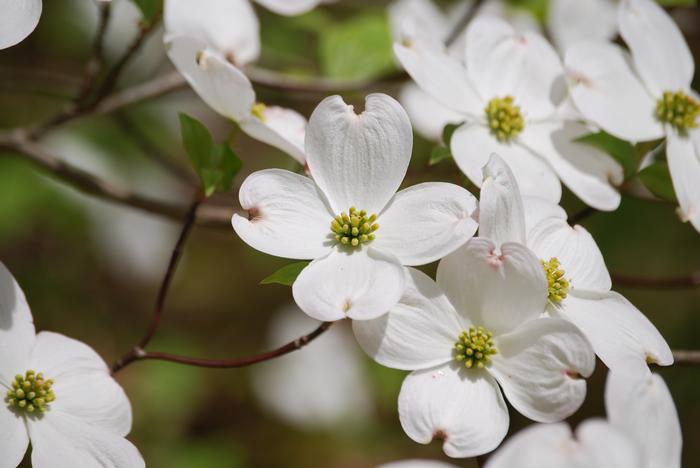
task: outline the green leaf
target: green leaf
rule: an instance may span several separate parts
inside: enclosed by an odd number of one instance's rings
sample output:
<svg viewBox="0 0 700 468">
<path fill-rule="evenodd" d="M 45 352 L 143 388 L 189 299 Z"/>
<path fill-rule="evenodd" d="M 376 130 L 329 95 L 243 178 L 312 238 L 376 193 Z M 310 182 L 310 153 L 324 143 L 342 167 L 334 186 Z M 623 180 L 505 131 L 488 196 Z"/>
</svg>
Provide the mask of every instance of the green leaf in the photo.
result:
<svg viewBox="0 0 700 468">
<path fill-rule="evenodd" d="M 370 78 L 395 69 L 392 51 L 392 39 L 387 19 L 383 13 L 369 13 L 357 16 L 345 22 L 324 30 L 319 39 L 319 52 L 322 69 L 327 76 L 335 78 Z"/>
<path fill-rule="evenodd" d="M 652 164 L 643 169 L 639 174 L 639 177 L 643 184 L 656 196 L 663 199 L 675 202 L 677 201 L 673 187 L 672 181 L 667 163 L 664 161 L 660 161 Z"/>
<path fill-rule="evenodd" d="M 444 160 L 449 159 L 452 157 L 451 153 L 449 148 L 445 146 L 441 145 L 434 147 L 431 153 L 430 157 L 428 161 L 428 166 L 432 166 L 437 164 Z"/>
<path fill-rule="evenodd" d="M 454 132 L 462 123 L 454 124 L 450 124 L 445 125 L 442 134 L 442 140 L 443 144 L 449 148 L 451 143 L 451 139 Z"/>
<path fill-rule="evenodd" d="M 159 13 L 163 7 L 163 0 L 133 0 L 142 13 L 143 22 L 149 26 L 157 17 Z"/>
<path fill-rule="evenodd" d="M 667 7 L 676 6 L 696 6 L 697 4 L 697 0 L 657 0 L 657 4 L 658 3 L 663 6 Z"/>
<path fill-rule="evenodd" d="M 195 119 L 181 112 L 180 114 L 181 133 L 184 147 L 201 181 L 206 197 L 211 196 L 216 190 L 223 191 L 230 190 L 235 176 L 242 166 L 242 162 L 227 144 L 214 145 L 210 134 L 206 127 Z"/>
<path fill-rule="evenodd" d="M 625 179 L 635 174 L 637 168 L 639 156 L 637 151 L 631 143 L 613 136 L 603 131 L 601 131 L 580 137 L 575 141 L 591 145 L 608 154 L 620 163 L 624 169 Z"/>
<path fill-rule="evenodd" d="M 308 261 L 304 261 L 300 262 L 296 262 L 285 266 L 281 268 L 261 281 L 260 284 L 280 284 L 288 286 L 291 286 L 301 272 L 310 262 Z"/>
</svg>

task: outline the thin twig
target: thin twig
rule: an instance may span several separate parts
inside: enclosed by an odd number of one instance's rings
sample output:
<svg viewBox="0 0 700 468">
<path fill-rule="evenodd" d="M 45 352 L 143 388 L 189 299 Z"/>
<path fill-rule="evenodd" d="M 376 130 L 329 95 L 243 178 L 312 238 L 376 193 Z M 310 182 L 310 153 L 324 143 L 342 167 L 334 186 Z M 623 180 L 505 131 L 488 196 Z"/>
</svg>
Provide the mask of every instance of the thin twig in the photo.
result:
<svg viewBox="0 0 700 468">
<path fill-rule="evenodd" d="M 579 223 L 586 219 L 592 215 L 600 211 L 592 207 L 586 207 L 580 211 L 571 215 L 568 219 L 569 224 L 574 225 Z"/>
<path fill-rule="evenodd" d="M 167 94 L 171 92 L 186 88 L 187 83 L 183 77 L 176 71 L 158 77 L 144 83 L 139 84 L 114 93 L 104 98 L 93 110 L 95 114 L 105 114 L 117 111 L 131 105 Z"/>
<path fill-rule="evenodd" d="M 136 348 L 115 363 L 112 369 L 112 373 L 115 373 L 134 362 L 144 360 L 158 360 L 171 362 L 198 367 L 227 369 L 244 367 L 279 357 L 300 349 L 307 345 L 327 330 L 335 322 L 322 322 L 315 330 L 271 351 L 239 358 L 224 360 L 202 359 L 176 355 L 168 353 L 158 352 L 148 352 L 140 348 Z"/>
<path fill-rule="evenodd" d="M 464 14 L 456 24 L 450 32 L 445 41 L 445 45 L 448 46 L 452 45 L 459 37 L 463 31 L 469 24 L 478 12 L 484 0 L 475 0 L 472 4 L 464 13 Z"/>
<path fill-rule="evenodd" d="M 203 195 L 198 193 L 188 210 L 185 217 L 180 235 L 173 249 L 167 269 L 157 295 L 153 318 L 146 332 L 136 347 L 144 349 L 154 336 L 161 322 L 166 298 L 180 259 L 182 255 L 183 248 L 191 230 L 195 222 L 197 210 L 204 199 Z"/>
<path fill-rule="evenodd" d="M 700 365 L 700 350 L 673 350 L 674 362 L 675 365 L 692 366 Z"/>
<path fill-rule="evenodd" d="M 93 88 L 95 80 L 103 64 L 103 47 L 104 39 L 111 14 L 111 3 L 103 3 L 99 5 L 100 15 L 98 29 L 93 45 L 92 52 L 85 69 L 79 93 L 75 100 L 76 104 L 82 102 L 88 98 Z"/>
<path fill-rule="evenodd" d="M 680 289 L 700 287 L 700 270 L 687 275 L 668 277 L 642 277 L 631 275 L 617 274 L 615 273 L 611 274 L 613 282 L 616 286 L 621 286 L 633 288 L 640 288 L 644 289 L 648 288 L 665 289 Z"/>
<path fill-rule="evenodd" d="M 181 220 L 187 212 L 187 207 L 180 204 L 176 204 L 147 197 L 110 183 L 66 162 L 60 158 L 47 151 L 40 145 L 31 141 L 26 137 L 16 132 L 10 135 L 0 134 L 0 150 L 8 150 L 12 156 L 17 153 L 25 157 L 23 159 L 46 171 L 51 176 L 56 177 L 79 191 L 98 198 L 169 218 L 175 220 Z M 233 213 L 232 209 L 226 207 L 206 206 L 199 211 L 196 221 L 198 225 L 231 230 L 230 220 Z"/>
</svg>

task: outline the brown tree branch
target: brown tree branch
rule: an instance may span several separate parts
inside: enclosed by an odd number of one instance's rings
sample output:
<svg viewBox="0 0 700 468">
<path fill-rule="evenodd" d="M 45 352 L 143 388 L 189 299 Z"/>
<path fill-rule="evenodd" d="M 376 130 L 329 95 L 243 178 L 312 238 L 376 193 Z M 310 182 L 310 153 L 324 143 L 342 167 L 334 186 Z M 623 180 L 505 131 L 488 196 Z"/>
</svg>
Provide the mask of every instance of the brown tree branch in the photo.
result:
<svg viewBox="0 0 700 468">
<path fill-rule="evenodd" d="M 689 366 L 695 366 L 700 365 L 700 350 L 673 350 L 674 361 L 674 365 Z"/>
<path fill-rule="evenodd" d="M 79 103 L 88 98 L 93 88 L 95 80 L 103 64 L 103 43 L 111 15 L 111 3 L 103 3 L 99 5 L 100 14 L 98 28 L 93 45 L 93 49 L 91 55 L 85 68 L 79 94 L 75 99 L 75 103 Z"/>
<path fill-rule="evenodd" d="M 645 288 L 668 289 L 679 289 L 700 287 L 700 270 L 687 275 L 668 277 L 641 277 L 637 276 L 612 273 L 611 275 L 613 282 L 616 286 L 622 286 L 632 288 Z"/>
<path fill-rule="evenodd" d="M 161 352 L 148 352 L 138 347 L 134 349 L 115 363 L 112 369 L 112 373 L 115 373 L 134 362 L 144 360 L 158 360 L 171 362 L 198 367 L 227 369 L 244 367 L 279 357 L 300 349 L 307 345 L 326 331 L 335 322 L 322 322 L 315 330 L 271 351 L 239 358 L 225 360 L 203 359 L 182 356 Z"/>
</svg>

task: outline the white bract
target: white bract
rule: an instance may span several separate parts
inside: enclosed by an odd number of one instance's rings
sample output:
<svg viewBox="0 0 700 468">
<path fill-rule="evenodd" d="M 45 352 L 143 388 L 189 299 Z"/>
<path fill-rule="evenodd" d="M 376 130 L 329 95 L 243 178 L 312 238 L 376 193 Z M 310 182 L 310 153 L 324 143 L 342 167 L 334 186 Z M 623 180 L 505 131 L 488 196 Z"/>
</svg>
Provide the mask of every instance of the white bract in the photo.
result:
<svg viewBox="0 0 700 468">
<path fill-rule="evenodd" d="M 0 263 L 0 390 L 3 400 L 0 406 L 0 468 L 14 468 L 21 462 L 30 442 L 32 447 L 31 460 L 34 468 L 50 468 L 58 465 L 76 467 L 136 468 L 146 466 L 138 451 L 125 437 L 131 429 L 131 408 L 126 395 L 110 374 L 110 370 L 101 358 L 87 345 L 59 334 L 48 332 L 35 333 L 32 316 L 23 293 L 9 271 Z"/>
<path fill-rule="evenodd" d="M 242 130 L 252 137 L 282 150 L 301 163 L 305 163 L 304 150 L 305 118 L 295 110 L 274 106 L 268 106 L 256 100 L 256 95 L 250 81 L 239 68 L 257 59 L 260 51 L 259 24 L 251 5 L 247 0 L 203 0 L 193 3 L 189 0 L 167 0 L 165 4 L 164 20 L 166 29 L 165 42 L 168 55 L 175 66 L 196 92 L 210 107 L 223 116 L 237 122 Z M 295 14 L 315 6 L 317 1 L 280 2 L 267 0 L 263 3 L 275 11 Z"/>
<path fill-rule="evenodd" d="M 36 27 L 39 21 L 42 10 L 42 0 L 0 0 L 0 49 L 4 49 L 12 46 L 24 40 Z"/>
<path fill-rule="evenodd" d="M 445 106 L 461 114 L 465 123 L 454 132 L 451 141 L 452 154 L 461 170 L 477 185 L 481 185 L 481 170 L 491 152 L 501 155 L 511 168 L 524 192 L 558 202 L 561 196 L 560 179 L 580 198 L 592 207 L 603 210 L 613 210 L 619 205 L 620 196 L 614 185 L 622 181 L 622 168 L 616 161 L 589 145 L 577 143 L 575 139 L 591 132 L 586 126 L 570 118 L 566 108 L 563 66 L 555 50 L 536 32 L 519 33 L 504 21 L 494 18 L 476 18 L 468 27 L 466 39 L 466 56 L 463 63 L 449 56 L 440 42 L 419 36 L 394 45 L 395 52 L 401 63 L 417 84 Z"/>
<path fill-rule="evenodd" d="M 666 138 L 666 155 L 680 209 L 681 218 L 700 230 L 700 97 L 690 86 L 694 75 L 694 62 L 688 46 L 676 24 L 653 0 L 622 0 L 619 5 L 618 22 L 620 33 L 631 52 L 631 57 L 617 45 L 604 42 L 591 42 L 579 43 L 568 50 L 565 61 L 571 84 L 571 95 L 577 107 L 585 117 L 613 135 L 633 142 Z"/>
<path fill-rule="evenodd" d="M 566 214 L 560 207 L 545 200 L 532 197 L 520 197 L 517 183 L 507 165 L 498 156 L 493 156 L 484 170 L 480 207 L 480 235 L 507 241 L 525 243 L 542 262 L 548 283 L 548 298 L 547 311 L 550 316 L 563 318 L 573 323 L 584 333 L 603 362 L 612 370 L 627 369 L 647 373 L 647 363 L 669 365 L 674 362 L 670 347 L 651 322 L 632 304 L 621 295 L 611 290 L 611 279 L 598 246 L 585 228 L 578 225 L 573 227 L 568 224 Z"/>
<path fill-rule="evenodd" d="M 293 285 L 293 295 L 300 309 L 318 320 L 371 319 L 383 314 L 399 300 L 404 288 L 403 265 L 421 265 L 437 260 L 465 243 L 475 232 L 477 225 L 472 216 L 476 208 L 476 199 L 462 187 L 446 183 L 424 183 L 396 192 L 405 176 L 412 150 L 412 129 L 406 113 L 394 99 L 384 94 L 372 94 L 365 99 L 365 111 L 359 115 L 338 96 L 328 97 L 319 104 L 310 119 L 306 139 L 307 162 L 312 179 L 285 170 L 271 169 L 253 173 L 242 184 L 239 194 L 241 206 L 248 211 L 248 218 L 235 214 L 231 220 L 236 233 L 249 245 L 268 254 L 295 259 L 314 259 L 312 263 L 303 270 Z"/>
<path fill-rule="evenodd" d="M 273 360 L 255 366 L 252 370 L 253 385 L 257 396 L 267 410 L 290 424 L 305 429 L 331 429 L 350 426 L 367 421 L 372 412 L 372 396 L 369 381 L 363 371 L 363 356 L 348 329 L 341 324 L 336 324 L 314 341 L 313 345 Z M 284 308 L 272 318 L 267 343 L 270 349 L 281 346 L 318 327 L 320 323 L 304 315 L 295 305 Z"/>
<path fill-rule="evenodd" d="M 550 0 L 547 12 L 546 24 L 554 44 L 560 52 L 564 52 L 572 45 L 582 40 L 613 39 L 618 32 L 616 18 L 617 9 L 613 0 Z"/>
<path fill-rule="evenodd" d="M 406 460 L 394 462 L 387 463 L 379 466 L 376 468 L 456 468 L 455 466 L 450 464 L 438 461 L 430 460 L 412 459 L 410 460 Z"/>
<path fill-rule="evenodd" d="M 577 428 L 574 435 L 567 424 L 536 425 L 525 429 L 508 440 L 488 461 L 485 468 L 681 468 L 682 434 L 675 406 L 667 386 L 659 375 L 648 373 L 642 377 L 610 372 L 606 386 L 606 406 L 609 420 L 595 419 L 587 420 Z"/>
<path fill-rule="evenodd" d="M 586 382 L 580 377 L 593 373 L 595 359 L 589 343 L 571 323 L 558 318 L 540 318 L 547 299 L 547 286 L 539 261 L 525 246 L 514 242 L 494 243 L 491 239 L 475 238 L 440 262 L 437 273 L 437 283 L 418 270 L 408 268 L 406 290 L 399 303 L 390 309 L 389 313 L 375 320 L 352 322 L 356 337 L 364 350 L 379 363 L 389 367 L 414 371 L 404 380 L 398 400 L 400 421 L 407 434 L 415 441 L 425 444 L 441 438 L 444 452 L 450 457 L 470 457 L 489 452 L 497 447 L 508 431 L 509 416 L 502 392 L 519 412 L 533 420 L 544 422 L 559 421 L 576 411 L 585 398 Z"/>
</svg>

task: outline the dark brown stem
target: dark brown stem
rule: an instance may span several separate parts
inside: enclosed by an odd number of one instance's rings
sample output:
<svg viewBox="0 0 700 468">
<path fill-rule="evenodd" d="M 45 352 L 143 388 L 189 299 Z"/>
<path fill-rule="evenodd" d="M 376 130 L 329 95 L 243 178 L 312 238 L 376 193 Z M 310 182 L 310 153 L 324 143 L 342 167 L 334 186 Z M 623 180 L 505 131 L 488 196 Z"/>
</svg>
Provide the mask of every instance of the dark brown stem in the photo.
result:
<svg viewBox="0 0 700 468">
<path fill-rule="evenodd" d="M 568 220 L 570 225 L 574 225 L 579 223 L 586 219 L 592 215 L 599 212 L 597 209 L 590 207 L 586 207 L 580 211 L 570 216 Z"/>
<path fill-rule="evenodd" d="M 674 361 L 674 365 L 689 366 L 695 366 L 700 365 L 700 350 L 673 350 Z"/>
<path fill-rule="evenodd" d="M 308 344 L 326 331 L 335 322 L 322 322 L 315 330 L 271 351 L 266 352 L 234 359 L 224 360 L 202 359 L 182 356 L 161 352 L 148 352 L 139 347 L 135 348 L 129 353 L 115 363 L 112 369 L 112 373 L 115 373 L 134 362 L 144 360 L 159 360 L 199 367 L 225 369 L 244 367 L 279 357 L 300 349 Z"/>
<path fill-rule="evenodd" d="M 670 277 L 661 277 L 653 278 L 630 275 L 617 274 L 613 273 L 611 274 L 613 282 L 616 286 L 621 286 L 633 288 L 677 289 L 694 288 L 700 286 L 700 271 L 696 271 L 688 275 Z"/>
<path fill-rule="evenodd" d="M 92 90 L 96 78 L 102 66 L 103 60 L 103 45 L 104 39 L 111 14 L 111 3 L 103 3 L 99 5 L 100 15 L 98 29 L 94 42 L 92 52 L 85 69 L 79 93 L 75 100 L 76 104 L 82 102 L 88 98 Z"/>
<path fill-rule="evenodd" d="M 448 36 L 445 41 L 445 45 L 449 46 L 454 43 L 476 15 L 482 4 L 484 0 L 476 0 L 467 10 L 454 27 L 450 32 Z"/>
<path fill-rule="evenodd" d="M 204 198 L 199 193 L 190 206 L 186 214 L 180 234 L 173 249 L 167 269 L 159 289 L 154 310 L 154 314 L 151 322 L 146 332 L 138 344 L 136 348 L 144 349 L 154 336 L 161 322 L 164 310 L 165 301 L 171 284 L 182 254 L 183 248 L 194 225 L 197 211 Z"/>
</svg>

